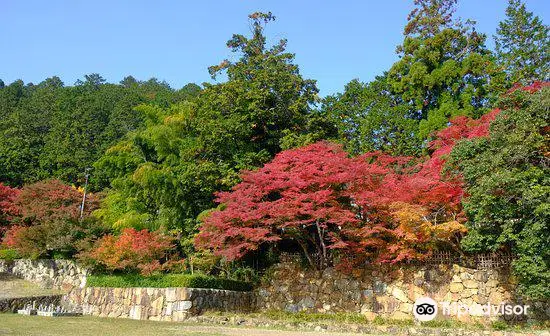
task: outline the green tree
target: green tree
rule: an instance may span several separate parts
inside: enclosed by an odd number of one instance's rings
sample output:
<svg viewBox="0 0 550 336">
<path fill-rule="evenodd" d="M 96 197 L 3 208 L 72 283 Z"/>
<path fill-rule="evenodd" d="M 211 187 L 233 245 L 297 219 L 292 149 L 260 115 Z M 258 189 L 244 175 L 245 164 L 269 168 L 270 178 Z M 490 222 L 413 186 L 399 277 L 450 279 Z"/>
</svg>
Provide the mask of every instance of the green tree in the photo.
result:
<svg viewBox="0 0 550 336">
<path fill-rule="evenodd" d="M 63 89 L 63 84 L 58 77 L 53 77 L 33 86 L 23 86 L 23 82 L 15 82 L 0 90 L 0 94 L 3 98 L 0 105 L 5 115 L 0 121 L 0 180 L 5 181 L 13 185 L 21 185 L 26 182 L 32 182 L 44 177 L 39 164 L 39 157 L 42 152 L 45 137 L 50 130 L 53 116 L 58 108 L 58 97 Z"/>
<path fill-rule="evenodd" d="M 410 105 L 404 103 L 399 95 L 393 94 L 385 76 L 379 76 L 374 81 L 367 84 L 354 80 L 347 84 L 343 93 L 326 97 L 323 102 L 322 111 L 338 130 L 337 140 L 344 143 L 347 150 L 354 154 L 358 154 L 376 150 L 379 150 L 396 155 L 412 155 L 420 153 L 422 143 L 417 135 L 418 129 L 418 122 L 411 113 Z"/>
<path fill-rule="evenodd" d="M 225 61 L 208 69 L 213 76 L 225 73 L 227 81 L 213 85 L 208 83 L 193 102 L 175 104 L 167 108 L 144 105 L 138 109 L 146 116 L 146 128 L 129 134 L 124 140 L 107 150 L 106 154 L 95 164 L 96 171 L 105 180 L 110 180 L 112 188 L 102 207 L 96 214 L 105 222 L 117 228 L 128 227 L 156 229 L 160 227 L 179 231 L 186 237 L 195 231 L 196 218 L 201 212 L 214 206 L 213 199 L 215 191 L 226 190 L 238 182 L 238 172 L 242 169 L 252 169 L 267 161 L 280 150 L 283 143 L 289 144 L 306 135 L 309 125 L 315 124 L 315 114 L 312 109 L 317 92 L 314 81 L 303 79 L 299 73 L 298 66 L 293 63 L 295 55 L 285 52 L 286 41 L 282 40 L 269 48 L 266 44 L 264 25 L 275 18 L 269 13 L 255 13 L 250 15 L 253 33 L 251 38 L 235 34 L 228 42 L 228 47 L 241 56 L 236 62 Z M 189 86 L 186 90 L 192 92 L 195 88 Z"/>
<path fill-rule="evenodd" d="M 40 164 L 46 175 L 55 177 L 73 183 L 77 182 L 82 175 L 85 168 L 90 166 L 108 146 L 112 144 L 113 139 L 108 139 L 104 132 L 109 124 L 111 116 L 115 109 L 124 96 L 122 87 L 111 84 L 106 84 L 104 79 L 96 74 L 86 75 L 86 81 L 78 81 L 76 86 L 66 88 L 59 97 L 59 107 L 52 118 L 53 122 L 50 130 L 45 137 L 44 144 L 40 158 Z M 118 128 L 110 134 L 115 139 L 119 138 L 123 130 Z M 131 109 L 140 102 L 137 98 L 128 108 Z M 137 125 L 131 125 L 130 129 L 134 129 Z"/>
<path fill-rule="evenodd" d="M 418 134 L 422 140 L 426 138 L 434 131 L 443 128 L 451 117 L 462 115 L 478 117 L 484 113 L 492 95 L 499 86 L 503 76 L 496 68 L 491 53 L 485 46 L 485 35 L 476 32 L 472 21 L 463 23 L 452 18 L 457 0 L 415 0 L 416 7 L 411 13 L 404 31 L 405 39 L 402 45 L 397 48 L 400 58 L 392 67 L 388 74 L 388 83 L 396 94 L 400 94 L 405 101 L 415 110 L 414 117 L 420 121 Z"/>
<path fill-rule="evenodd" d="M 548 134 L 550 115 L 550 89 L 546 88 L 536 94 L 527 94 L 518 90 L 513 94 L 505 98 L 501 104 L 503 110 L 492 124 L 490 130 L 490 136 L 461 142 L 452 152 L 450 165 L 457 167 L 464 178 L 467 197 L 462 201 L 468 217 L 469 232 L 462 242 L 463 248 L 467 251 L 493 251 L 505 248 L 517 254 L 518 258 L 514 263 L 513 267 L 520 280 L 520 288 L 521 292 L 534 298 L 550 298 L 550 207 L 550 166 L 548 156 L 550 145 Z"/>
<path fill-rule="evenodd" d="M 166 107 L 179 101 L 194 99 L 199 93 L 200 87 L 194 84 L 189 84 L 177 91 L 170 88 L 166 83 L 153 79 L 142 81 L 126 78 L 121 85 L 109 84 L 98 74 L 87 75 L 74 86 L 65 86 L 58 77 L 49 78 L 37 85 L 25 84 L 20 80 L 0 89 L 0 180 L 15 186 L 21 185 L 52 177 L 59 178 L 69 183 L 80 184 L 84 169 L 91 166 L 107 148 L 113 145 L 127 133 L 144 126 L 144 116 L 140 111 L 133 109 L 140 104 L 145 103 Z M 92 177 L 92 188 L 100 189 L 109 184 Z"/>
<path fill-rule="evenodd" d="M 543 23 L 540 18 L 527 10 L 525 4 L 518 0 L 509 0 L 506 10 L 506 19 L 498 24 L 497 33 L 494 37 L 498 63 L 505 69 L 510 84 L 520 83 L 524 85 L 527 85 L 537 80 L 550 80 L 550 44 L 549 27 Z"/>
<path fill-rule="evenodd" d="M 297 64 L 293 63 L 295 55 L 285 51 L 287 41 L 282 39 L 268 49 L 264 33 L 264 25 L 276 18 L 270 13 L 257 12 L 249 15 L 252 27 L 252 36 L 248 38 L 236 33 L 227 43 L 228 47 L 242 56 L 237 62 L 223 61 L 218 65 L 209 67 L 209 71 L 213 78 L 223 72 L 229 80 L 221 85 L 207 86 L 203 101 L 204 110 L 211 111 L 211 119 L 217 123 L 224 119 L 229 123 L 237 123 L 243 126 L 237 131 L 254 150 L 266 150 L 270 155 L 280 151 L 280 139 L 289 132 L 302 132 L 308 124 L 308 117 L 312 115 L 311 105 L 316 102 L 318 90 L 315 81 L 301 78 Z M 217 135 L 210 141 L 216 141 L 218 145 L 226 147 L 221 141 L 226 141 Z M 232 138 L 237 134 L 231 134 Z"/>
</svg>

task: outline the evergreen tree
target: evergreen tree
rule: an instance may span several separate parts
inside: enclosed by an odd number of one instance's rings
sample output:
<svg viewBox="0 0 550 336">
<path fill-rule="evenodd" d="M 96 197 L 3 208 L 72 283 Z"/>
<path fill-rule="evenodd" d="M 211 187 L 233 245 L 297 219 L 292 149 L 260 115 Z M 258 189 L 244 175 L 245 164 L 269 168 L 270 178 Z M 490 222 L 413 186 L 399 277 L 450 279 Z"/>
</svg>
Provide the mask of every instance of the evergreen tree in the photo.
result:
<svg viewBox="0 0 550 336">
<path fill-rule="evenodd" d="M 404 31 L 405 39 L 403 44 L 397 48 L 401 59 L 393 65 L 388 74 L 388 82 L 396 93 L 402 95 L 403 100 L 415 110 L 413 117 L 421 121 L 418 133 L 421 139 L 425 139 L 435 131 L 446 126 L 451 117 L 462 115 L 473 117 L 478 117 L 484 113 L 490 102 L 490 97 L 499 87 L 503 75 L 497 70 L 490 52 L 485 45 L 486 36 L 475 31 L 472 21 L 462 22 L 453 18 L 456 0 L 415 0 L 416 7 L 410 14 Z"/>
<path fill-rule="evenodd" d="M 508 250 L 518 255 L 512 266 L 520 282 L 520 292 L 534 298 L 550 299 L 550 209 L 548 200 L 550 199 L 550 167 L 548 155 L 549 143 L 548 133 L 550 116 L 550 89 L 547 87 L 536 93 L 528 93 L 518 90 L 504 98 L 500 104 L 502 111 L 491 125 L 489 136 L 481 137 L 460 142 L 451 153 L 450 167 L 458 168 L 457 172 L 464 178 L 466 195 L 462 202 L 468 218 L 468 234 L 462 241 L 463 250 L 470 252 Z"/>
<path fill-rule="evenodd" d="M 373 81 L 366 84 L 356 79 L 347 84 L 343 93 L 326 97 L 323 101 L 322 110 L 328 121 L 335 125 L 338 131 L 335 140 L 342 143 L 349 152 L 356 155 L 370 151 L 379 150 L 396 155 L 415 155 L 421 153 L 422 143 L 417 135 L 419 122 L 412 117 L 410 106 L 402 101 L 401 96 L 393 93 L 387 82 L 387 76 L 379 76 Z"/>
<path fill-rule="evenodd" d="M 508 6 L 506 10 L 506 19 L 499 23 L 496 36 L 494 36 L 495 42 L 497 61 L 505 69 L 510 84 L 519 83 L 526 85 L 531 83 L 536 80 L 541 80 L 546 81 L 550 79 L 550 44 L 549 27 L 543 23 L 540 18 L 527 10 L 525 4 L 518 0 L 509 0 Z"/>
</svg>

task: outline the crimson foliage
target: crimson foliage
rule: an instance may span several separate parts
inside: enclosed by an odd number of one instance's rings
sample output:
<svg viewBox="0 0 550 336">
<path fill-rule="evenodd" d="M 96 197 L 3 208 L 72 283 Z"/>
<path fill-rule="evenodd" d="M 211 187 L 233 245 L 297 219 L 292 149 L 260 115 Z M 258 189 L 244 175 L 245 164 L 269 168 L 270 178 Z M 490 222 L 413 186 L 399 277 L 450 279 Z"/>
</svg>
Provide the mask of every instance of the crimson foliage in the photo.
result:
<svg viewBox="0 0 550 336">
<path fill-rule="evenodd" d="M 59 220 L 78 220 L 80 216 L 80 208 L 83 196 L 81 191 L 58 180 L 47 180 L 24 186 L 21 191 L 15 202 L 24 221 L 35 224 L 42 224 Z M 84 215 L 88 216 L 92 211 L 98 207 L 98 196 L 89 193 L 85 204 Z"/>
<path fill-rule="evenodd" d="M 83 219 L 80 218 L 80 208 L 83 196 L 82 191 L 64 184 L 58 180 L 47 180 L 25 186 L 16 192 L 16 196 L 11 198 L 11 211 L 12 215 L 10 228 L 6 231 L 2 242 L 5 246 L 16 249 L 22 256 L 31 257 L 39 257 L 54 253 L 62 253 L 68 256 L 80 249 L 79 245 L 87 239 L 101 234 L 103 230 L 94 222 L 88 219 L 89 214 L 98 207 L 98 197 L 94 194 L 88 194 Z"/>
<path fill-rule="evenodd" d="M 19 213 L 18 209 L 15 205 L 15 199 L 18 197 L 20 190 L 16 188 L 12 188 L 1 183 L 0 184 L 0 238 L 7 229 L 9 224 L 13 217 Z"/>
<path fill-rule="evenodd" d="M 451 126 L 437 134 L 437 139 L 430 144 L 432 155 L 421 161 L 408 157 L 394 157 L 378 152 L 373 152 L 352 158 L 337 145 L 324 141 L 296 149 L 284 151 L 259 170 L 243 172 L 241 182 L 230 192 L 217 193 L 217 201 L 222 205 L 206 217 L 195 242 L 198 248 L 209 249 L 229 260 L 239 259 L 264 245 L 285 241 L 293 242 L 302 249 L 311 266 L 322 268 L 333 262 L 346 268 L 367 261 L 388 262 L 425 258 L 436 248 L 457 248 L 461 236 L 466 230 L 462 224 L 465 220 L 461 205 L 463 190 L 460 176 L 444 174 L 445 159 L 459 139 L 487 136 L 489 124 L 500 111 L 495 110 L 477 120 L 461 117 L 454 119 Z"/>
<path fill-rule="evenodd" d="M 82 253 L 78 256 L 85 264 L 111 271 L 139 272 L 144 275 L 148 275 L 152 273 L 174 267 L 179 262 L 173 261 L 168 261 L 169 252 L 175 248 L 168 236 L 155 232 L 150 232 L 145 229 L 139 231 L 132 228 L 127 228 L 122 230 L 120 236 L 107 235 L 98 240 L 90 251 Z M 162 264 L 161 261 L 167 261 Z"/>
</svg>

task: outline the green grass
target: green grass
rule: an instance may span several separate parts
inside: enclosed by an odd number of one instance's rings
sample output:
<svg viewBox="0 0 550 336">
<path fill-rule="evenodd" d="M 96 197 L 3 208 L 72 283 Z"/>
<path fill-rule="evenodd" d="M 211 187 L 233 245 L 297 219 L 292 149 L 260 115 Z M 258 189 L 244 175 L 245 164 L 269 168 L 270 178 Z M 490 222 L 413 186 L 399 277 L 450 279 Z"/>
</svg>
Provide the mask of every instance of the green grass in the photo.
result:
<svg viewBox="0 0 550 336">
<path fill-rule="evenodd" d="M 314 313 L 302 312 L 292 313 L 284 311 L 271 310 L 265 312 L 259 313 L 259 315 L 270 319 L 277 320 L 282 320 L 287 321 L 292 323 L 311 322 L 325 322 L 330 321 L 342 323 L 368 323 L 364 315 L 357 313 L 340 313 L 340 312 L 328 314 L 326 313 Z"/>
<path fill-rule="evenodd" d="M 63 317 L 58 318 L 34 316 L 25 316 L 13 314 L 0 314 L 0 335 L 5 336 L 10 336 L 14 335 L 21 336 L 29 335 L 36 336 L 99 336 L 145 335 L 158 336 L 178 335 L 191 336 L 212 336 L 223 335 L 220 333 L 214 333 L 207 331 L 197 331 L 196 328 L 178 323 L 166 322 L 138 321 L 126 319 L 121 319 L 101 318 L 85 316 L 81 317 Z"/>
<path fill-rule="evenodd" d="M 280 321 L 295 325 L 314 322 L 332 324 L 363 324 L 379 326 L 387 326 L 405 328 L 416 326 L 430 328 L 438 329 L 490 330 L 529 331 L 546 330 L 550 330 L 550 322 L 541 322 L 529 324 L 508 324 L 502 321 L 493 322 L 485 325 L 477 321 L 468 323 L 452 319 L 440 320 L 434 320 L 417 324 L 412 318 L 404 320 L 400 319 L 385 318 L 377 316 L 374 320 L 370 321 L 363 315 L 359 313 L 346 313 L 342 312 L 330 313 L 321 313 L 299 312 L 294 313 L 277 310 L 270 310 L 268 311 L 244 314 L 235 314 L 224 312 L 206 312 L 205 315 L 217 316 L 250 318 Z"/>
<path fill-rule="evenodd" d="M 248 291 L 252 289 L 252 285 L 248 283 L 229 279 L 218 278 L 199 274 L 170 274 L 156 275 L 148 277 L 132 274 L 126 275 L 93 275 L 88 277 L 87 281 L 87 285 L 91 287 L 116 287 L 120 288 L 131 287 L 153 287 L 157 288 L 172 287 L 206 288 L 221 289 L 240 291 Z"/>
</svg>

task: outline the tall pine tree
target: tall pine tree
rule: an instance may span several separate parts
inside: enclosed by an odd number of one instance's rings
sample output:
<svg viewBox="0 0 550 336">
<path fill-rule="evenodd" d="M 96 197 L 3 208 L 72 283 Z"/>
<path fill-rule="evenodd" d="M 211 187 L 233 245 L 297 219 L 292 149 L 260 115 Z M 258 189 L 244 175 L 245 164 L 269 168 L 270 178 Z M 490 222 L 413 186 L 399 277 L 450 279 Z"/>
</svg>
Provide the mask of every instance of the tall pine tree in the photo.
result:
<svg viewBox="0 0 550 336">
<path fill-rule="evenodd" d="M 527 10 L 525 5 L 519 0 L 509 0 L 508 6 L 506 10 L 506 19 L 499 23 L 496 37 L 494 35 L 497 59 L 498 63 L 503 67 L 507 74 L 508 79 L 512 84 L 516 83 L 529 84 L 536 80 L 541 80 L 546 81 L 550 79 L 550 46 L 549 27 L 543 23 L 540 18 Z"/>
<path fill-rule="evenodd" d="M 420 120 L 419 137 L 424 140 L 433 132 L 446 126 L 451 117 L 462 115 L 478 117 L 487 111 L 491 93 L 500 87 L 499 83 L 503 79 L 496 66 L 491 53 L 485 46 L 485 35 L 477 32 L 472 21 L 462 22 L 453 18 L 457 0 L 415 0 L 415 8 L 410 14 L 404 32 L 405 38 L 403 44 L 396 49 L 401 58 L 392 67 L 388 74 L 388 82 L 396 94 L 400 94 L 405 102 L 415 111 L 415 119 Z"/>
</svg>

